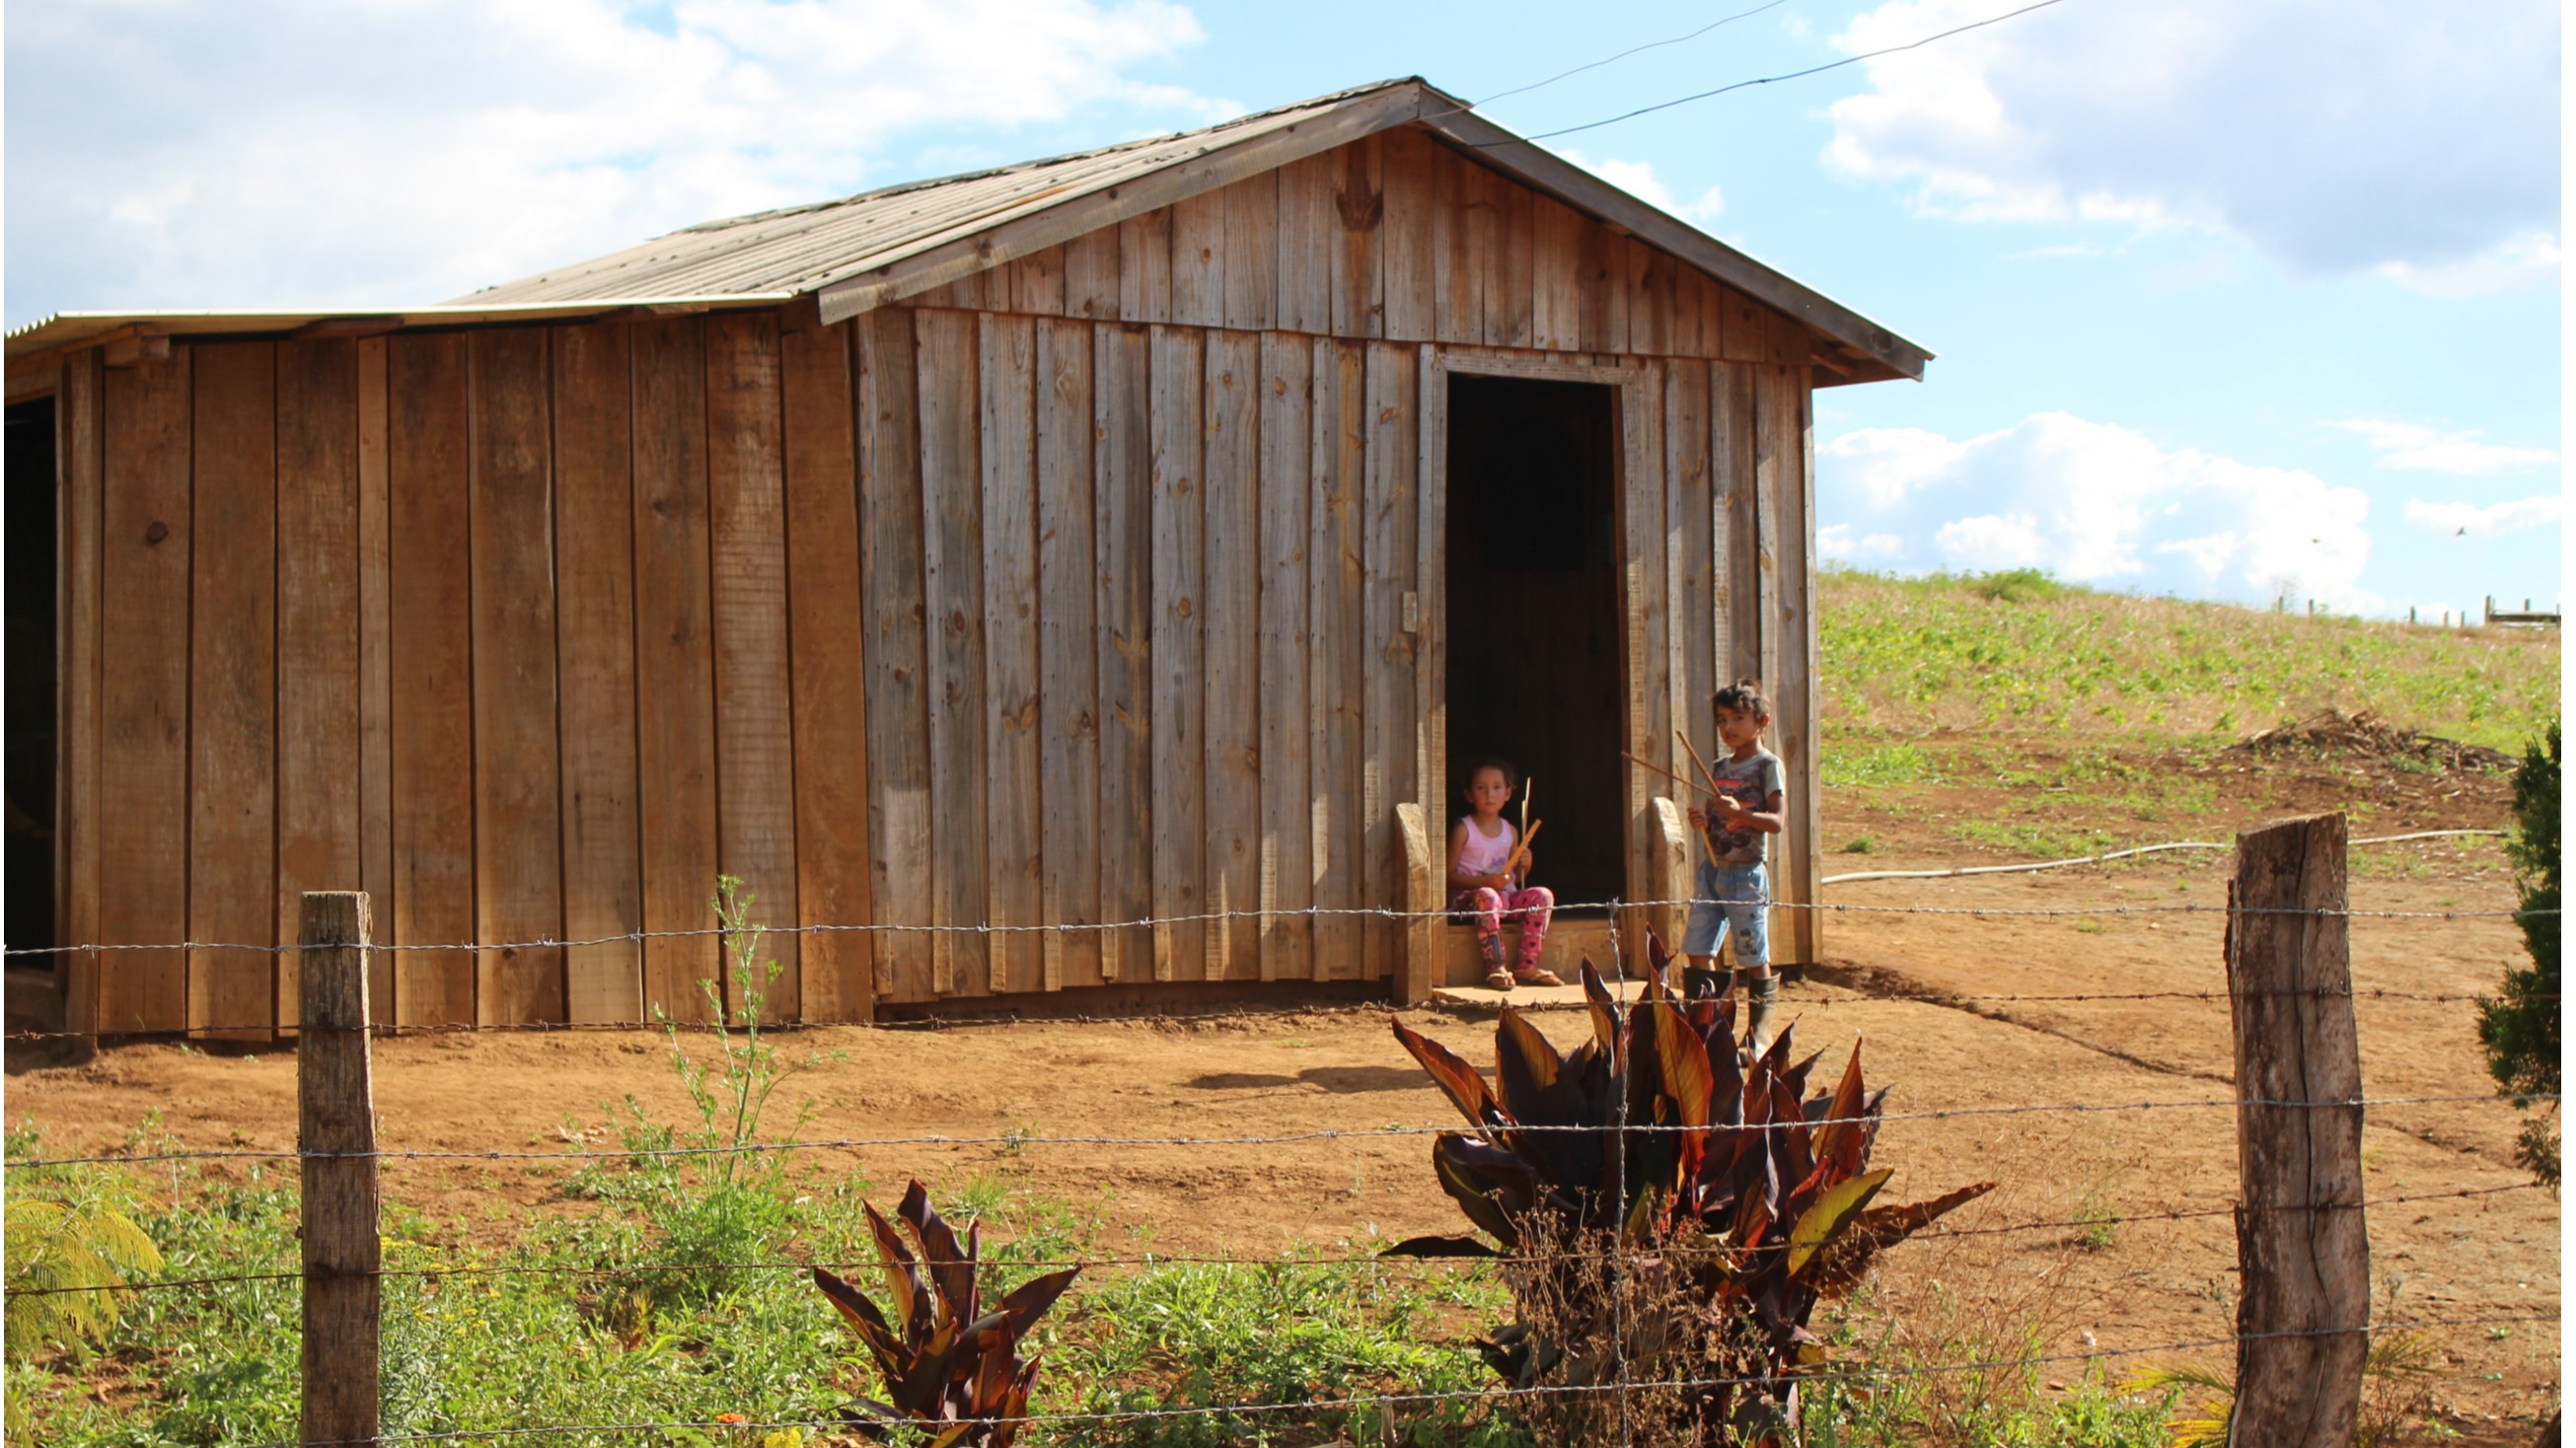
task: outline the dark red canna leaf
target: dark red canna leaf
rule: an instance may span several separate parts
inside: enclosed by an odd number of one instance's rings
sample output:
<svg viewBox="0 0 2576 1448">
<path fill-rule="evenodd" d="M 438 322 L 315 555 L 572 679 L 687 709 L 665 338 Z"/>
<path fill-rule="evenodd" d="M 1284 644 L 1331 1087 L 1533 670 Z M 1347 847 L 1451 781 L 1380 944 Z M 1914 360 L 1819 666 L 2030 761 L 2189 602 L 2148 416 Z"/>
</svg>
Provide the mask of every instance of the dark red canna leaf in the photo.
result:
<svg viewBox="0 0 2576 1448">
<path fill-rule="evenodd" d="M 1556 1085 L 1564 1061 L 1558 1051 L 1517 1011 L 1507 1006 L 1500 1011 L 1496 1042 L 1497 1082 L 1504 1108 L 1516 1119 L 1525 1123 L 1548 1119 L 1541 1114 L 1540 1097 L 1547 1089 Z"/>
<path fill-rule="evenodd" d="M 888 1288 L 902 1323 L 902 1335 L 907 1343 L 916 1347 L 931 1331 L 934 1315 L 930 1295 L 924 1286 L 913 1255 L 892 1225 L 872 1205 L 862 1204 L 886 1276 Z"/>
<path fill-rule="evenodd" d="M 1490 1131 L 1503 1114 L 1491 1091 L 1474 1068 L 1445 1047 L 1407 1028 L 1399 1019 L 1392 1022 L 1397 1039 L 1423 1067 L 1474 1127 L 1481 1131 Z"/>
<path fill-rule="evenodd" d="M 1008 1341 L 1015 1344 L 1029 1333 L 1036 1323 L 1070 1286 L 1080 1271 L 1079 1267 L 1065 1269 L 1032 1279 L 1004 1296 L 995 1310 L 1007 1317 Z"/>
<path fill-rule="evenodd" d="M 929 1203 L 926 1191 L 917 1179 L 912 1181 L 898 1209 L 898 1215 L 911 1228 L 921 1245 L 926 1265 L 940 1297 L 944 1318 L 962 1322 L 977 1316 L 975 1269 L 972 1256 L 959 1242 L 954 1233 Z"/>
</svg>

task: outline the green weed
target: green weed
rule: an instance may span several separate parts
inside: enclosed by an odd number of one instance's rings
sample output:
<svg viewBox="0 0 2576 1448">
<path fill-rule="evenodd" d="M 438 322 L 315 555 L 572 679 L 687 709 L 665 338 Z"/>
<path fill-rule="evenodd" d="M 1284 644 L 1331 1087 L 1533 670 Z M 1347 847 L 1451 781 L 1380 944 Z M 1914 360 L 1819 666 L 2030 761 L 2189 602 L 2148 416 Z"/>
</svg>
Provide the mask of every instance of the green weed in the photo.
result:
<svg viewBox="0 0 2576 1448">
<path fill-rule="evenodd" d="M 1933 754 L 1915 744 L 1895 744 L 1874 748 L 1842 748 L 1822 756 L 1818 765 L 1820 780 L 1826 786 L 1871 786 L 1931 782 L 1942 778 Z"/>
</svg>

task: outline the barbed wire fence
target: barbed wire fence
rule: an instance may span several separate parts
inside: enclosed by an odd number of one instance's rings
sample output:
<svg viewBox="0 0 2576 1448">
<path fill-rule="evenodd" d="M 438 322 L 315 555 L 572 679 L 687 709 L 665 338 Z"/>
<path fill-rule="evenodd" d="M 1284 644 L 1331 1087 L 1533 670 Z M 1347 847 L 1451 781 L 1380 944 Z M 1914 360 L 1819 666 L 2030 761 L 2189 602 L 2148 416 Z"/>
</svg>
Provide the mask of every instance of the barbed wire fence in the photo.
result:
<svg viewBox="0 0 2576 1448">
<path fill-rule="evenodd" d="M 363 1121 L 364 1145 L 316 1145 L 313 1060 L 344 1078 L 322 1115 L 355 1132 L 370 1100 L 364 1043 L 370 1038 L 445 1029 L 368 1024 L 364 1001 L 367 956 L 388 951 L 497 949 L 510 946 L 377 943 L 352 930 L 334 939 L 307 929 L 308 939 L 293 946 L 111 945 L 59 947 L 52 951 L 228 948 L 303 952 L 306 999 L 299 1062 L 308 1104 L 304 1140 L 296 1150 L 146 1150 L 48 1157 L 12 1156 L 10 1171 L 193 1162 L 295 1163 L 306 1181 L 304 1270 L 203 1274 L 103 1286 L 35 1289 L 26 1294 L 200 1292 L 236 1285 L 302 1282 L 307 1294 L 307 1415 L 303 1437 L 250 1448 L 317 1448 L 324 1444 L 536 1439 L 582 1435 L 642 1440 L 723 1430 L 848 1431 L 842 1418 L 524 1424 L 423 1432 L 376 1433 L 372 1406 L 379 1384 L 375 1329 L 315 1336 L 315 1297 L 359 1287 L 366 1311 L 380 1314 L 382 1283 L 481 1277 L 625 1278 L 672 1272 L 805 1273 L 818 1267 L 874 1270 L 876 1263 L 782 1258 L 719 1263 L 448 1263 L 384 1266 L 376 1220 L 376 1173 L 380 1163 L 553 1162 L 569 1165 L 805 1152 L 964 1147 L 1133 1146 L 1199 1151 L 1430 1136 L 1457 1130 L 1431 1123 L 1246 1134 L 894 1134 L 712 1145 L 521 1151 L 383 1149 L 374 1144 L 372 1116 Z M 2228 920 L 2232 978 L 2227 992 L 2178 990 L 2071 993 L 1864 992 L 1868 998 L 1950 1005 L 1984 1002 L 2226 1001 L 2237 1016 L 2240 1053 L 2246 1045 L 2246 1011 L 2339 1012 L 2348 1023 L 2357 1000 L 2458 1003 L 2482 999 L 2473 993 L 2354 990 L 2340 957 L 2332 964 L 2342 978 L 2271 983 L 2236 978 L 2236 936 L 2269 922 L 2307 933 L 2360 920 L 2512 919 L 2539 911 L 2356 911 L 2338 901 L 2277 904 L 2233 898 L 2226 908 L 2188 904 L 2002 908 L 1778 902 L 1772 908 L 1996 917 L 2211 914 Z M 2240 1321 L 2231 1336 L 1957 1363 L 1833 1365 L 1801 1374 L 1801 1382 L 1883 1383 L 1904 1378 L 2233 1347 L 2243 1364 L 2259 1346 L 2556 1320 L 2554 1313 L 2419 1318 L 2371 1317 L 2365 1278 L 2359 1301 L 2290 1326 Z M 2235 1110 L 2242 1129 L 2256 1117 L 2297 1119 L 2332 1116 L 2358 1123 L 2365 1109 L 2494 1101 L 2492 1094 L 2367 1096 L 2359 1091 L 2356 1065 L 2348 1093 L 2270 1095 L 2241 1086 L 2238 1094 L 2157 1100 L 2032 1102 L 1870 1113 L 1856 1120 L 1934 1122 L 2004 1116 Z M 1533 1383 L 1460 1391 L 1375 1393 L 1331 1398 L 1095 1412 L 1032 1412 L 1014 1423 L 1069 1431 L 1176 1417 L 1238 1419 L 1372 1407 L 1385 1410 L 1471 1400 L 1499 1405 L 1604 1389 Z M 2479 1200 L 2547 1189 L 2534 1182 L 2369 1196 L 2358 1191 L 2265 1190 L 2249 1177 L 2238 1199 L 2220 1205 L 2126 1214 L 2126 1220 L 2179 1222 L 2229 1216 L 2242 1237 L 2272 1221 L 2354 1220 L 2372 1207 Z M 1259 1269 L 1295 1265 L 1443 1270 L 1458 1264 L 1353 1252 L 1252 1256 L 1144 1252 L 1010 1260 L 1012 1268 L 1078 1266 L 1151 1270 L 1181 1266 Z M 806 925 L 769 932 L 1101 930 L 1248 917 L 1275 919 L 1285 912 L 1225 911 L 1153 920 L 1065 926 L 969 925 Z M 1694 1391 L 1754 1384 L 1746 1377 L 1635 1377 L 1623 1358 L 1614 1379 L 1621 1441 L 1629 1441 L 1628 1396 L 1637 1391 Z M 1998 1223 L 1934 1224 L 1922 1238 L 1966 1238 L 2081 1229 L 2088 1219 L 2050 1216 Z M 315 1178 L 350 1171 L 365 1177 L 365 1221 L 314 1197 Z M 313 1395 L 336 1386 L 342 1399 L 367 1399 L 361 1432 L 340 1431 L 312 1416 Z M 1391 919 L 1456 918 L 1451 910 L 1324 909 L 1294 913 Z M 363 1264 L 315 1271 L 316 1242 L 362 1248 Z M 1628 973 L 1621 932 L 1614 930 L 1609 975 L 1623 1003 Z M 1623 1092 L 1615 1143 L 1643 1133 L 1692 1128 L 1627 1121 Z M 711 929 L 632 933 L 603 940 L 722 936 L 733 932 Z M 1617 913 L 1691 902 L 1613 900 L 1597 907 Z M 9 1032 L 11 1041 L 60 1039 L 70 1031 Z M 1598 1127 L 1513 1126 L 1520 1133 L 1600 1131 Z M 1635 1250 L 1604 1251 L 1618 1272 Z M 1802 1123 L 1812 1129 L 1845 1119 L 1830 1116 Z M 529 941 L 519 947 L 580 944 L 576 941 Z M 530 1024 L 515 1029 L 562 1030 L 560 1025 Z M 320 996 L 342 994 L 338 1011 Z"/>
</svg>

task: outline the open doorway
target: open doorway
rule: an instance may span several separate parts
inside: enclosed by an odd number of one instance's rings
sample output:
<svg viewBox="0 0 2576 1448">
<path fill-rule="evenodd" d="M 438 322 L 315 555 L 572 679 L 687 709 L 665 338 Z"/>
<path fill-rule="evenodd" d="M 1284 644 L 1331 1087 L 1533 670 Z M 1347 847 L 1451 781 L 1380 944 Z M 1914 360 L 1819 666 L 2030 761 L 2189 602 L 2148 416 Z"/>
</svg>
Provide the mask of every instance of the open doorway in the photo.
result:
<svg viewBox="0 0 2576 1448">
<path fill-rule="evenodd" d="M 1618 605 L 1615 391 L 1606 385 L 1451 375 L 1448 407 L 1447 530 L 1447 756 L 1455 773 L 1480 754 L 1499 753 L 1536 783 L 1532 818 L 1546 820 L 1531 878 L 1568 904 L 1607 901 L 1625 890 L 1621 763 L 1625 655 Z M 1441 828 L 1464 809 L 1455 780 Z"/>
<path fill-rule="evenodd" d="M 45 398 L 8 406 L 5 415 L 5 611 L 5 763 L 0 771 L 6 797 L 5 896 L 0 896 L 0 932 L 10 950 L 57 945 L 55 923 L 57 545 L 54 399 Z M 52 957 L 33 958 L 50 968 Z"/>
</svg>

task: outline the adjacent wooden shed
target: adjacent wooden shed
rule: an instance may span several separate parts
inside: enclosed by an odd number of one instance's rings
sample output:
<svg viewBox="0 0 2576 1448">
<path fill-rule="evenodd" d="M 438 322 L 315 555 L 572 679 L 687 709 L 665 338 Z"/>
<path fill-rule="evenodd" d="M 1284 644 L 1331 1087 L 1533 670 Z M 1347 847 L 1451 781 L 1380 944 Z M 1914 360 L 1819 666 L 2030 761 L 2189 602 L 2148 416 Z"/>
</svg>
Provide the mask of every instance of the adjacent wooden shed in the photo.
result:
<svg viewBox="0 0 2576 1448">
<path fill-rule="evenodd" d="M 704 928 L 718 872 L 745 878 L 770 925 L 993 928 L 781 933 L 772 1014 L 826 1022 L 983 997 L 1233 983 L 1419 994 L 1449 969 L 1438 927 L 1371 915 L 1428 900 L 1455 758 L 1500 749 L 1537 775 L 1543 874 L 1568 902 L 1670 898 L 1686 861 L 1666 783 L 1617 752 L 1672 762 L 1676 726 L 1712 742 L 1711 689 L 1739 673 L 1768 681 L 1793 789 L 1780 894 L 1811 901 L 1817 871 L 1811 389 L 1922 374 L 1926 352 L 1407 79 L 1152 141 L 695 227 L 623 252 L 403 314 L 60 314 L 8 338 L 14 560 L 41 509 L 17 464 L 51 446 L 52 588 L 11 602 L 13 633 L 46 642 L 50 719 L 13 690 L 10 802 L 51 857 L 51 899 L 10 913 L 10 944 L 218 944 L 62 958 L 75 1029 L 262 1034 L 294 1026 L 294 955 L 216 947 L 291 940 L 300 890 L 360 886 L 376 897 L 379 1012 L 401 1024 L 631 1021 L 704 1014 L 698 981 L 741 992 Z M 1782 959 L 1814 958 L 1815 914 L 1789 911 L 1777 932 Z"/>
</svg>

